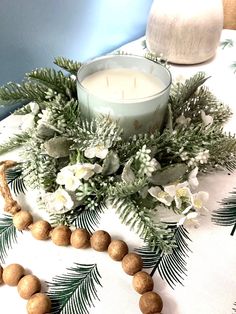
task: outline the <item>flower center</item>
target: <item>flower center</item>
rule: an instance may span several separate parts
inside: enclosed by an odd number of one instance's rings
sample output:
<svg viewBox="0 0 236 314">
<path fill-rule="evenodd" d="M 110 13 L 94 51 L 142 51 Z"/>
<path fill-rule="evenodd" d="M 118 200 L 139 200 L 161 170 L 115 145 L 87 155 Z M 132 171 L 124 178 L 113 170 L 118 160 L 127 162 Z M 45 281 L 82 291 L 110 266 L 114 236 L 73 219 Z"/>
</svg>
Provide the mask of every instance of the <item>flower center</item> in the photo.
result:
<svg viewBox="0 0 236 314">
<path fill-rule="evenodd" d="M 188 194 L 186 189 L 184 188 L 179 188 L 176 192 L 176 196 L 180 198 L 181 197 L 188 197 Z"/>
</svg>

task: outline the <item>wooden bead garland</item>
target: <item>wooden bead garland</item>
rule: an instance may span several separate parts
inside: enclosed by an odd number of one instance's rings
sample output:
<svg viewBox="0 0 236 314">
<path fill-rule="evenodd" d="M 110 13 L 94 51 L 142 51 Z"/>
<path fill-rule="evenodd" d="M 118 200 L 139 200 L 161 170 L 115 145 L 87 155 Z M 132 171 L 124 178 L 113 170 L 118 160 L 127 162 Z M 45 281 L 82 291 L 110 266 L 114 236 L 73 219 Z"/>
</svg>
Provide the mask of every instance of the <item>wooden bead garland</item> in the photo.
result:
<svg viewBox="0 0 236 314">
<path fill-rule="evenodd" d="M 3 283 L 2 275 L 3 271 L 3 269 L 0 265 L 0 284 Z"/>
<path fill-rule="evenodd" d="M 3 270 L 2 278 L 4 283 L 10 286 L 17 286 L 19 281 L 24 275 L 24 269 L 21 265 L 17 264 L 10 264 L 4 269 Z"/>
<path fill-rule="evenodd" d="M 142 270 L 143 266 L 143 263 L 141 258 L 138 254 L 134 253 L 128 253 L 122 260 L 122 267 L 123 269 L 127 274 L 132 276 L 138 272 Z"/>
<path fill-rule="evenodd" d="M 151 291 L 143 294 L 140 299 L 139 304 L 140 309 L 143 314 L 153 314 L 160 313 L 163 307 L 163 303 L 161 297 L 156 293 L 152 291 Z"/>
<path fill-rule="evenodd" d="M 72 246 L 73 247 L 78 249 L 81 248 L 88 248 L 90 245 L 90 235 L 88 231 L 84 229 L 77 229 L 73 231 L 71 235 L 70 242 Z"/>
<path fill-rule="evenodd" d="M 151 276 L 142 270 L 143 266 L 142 258 L 137 253 L 128 253 L 128 246 L 123 240 L 115 240 L 111 241 L 111 236 L 105 230 L 97 230 L 90 238 L 90 234 L 84 229 L 79 228 L 71 232 L 70 228 L 63 225 L 52 228 L 48 222 L 43 220 L 33 223 L 33 218 L 31 214 L 22 210 L 18 203 L 12 197 L 9 188 L 6 182 L 5 170 L 17 164 L 11 161 L 5 162 L 0 162 L 0 191 L 5 200 L 5 205 L 4 210 L 12 214 L 14 226 L 19 230 L 31 230 L 32 236 L 38 240 L 45 240 L 51 237 L 53 243 L 59 246 L 66 246 L 71 245 L 76 248 L 86 248 L 90 246 L 95 250 L 100 252 L 107 251 L 110 257 L 116 261 L 122 261 L 122 268 L 128 275 L 133 276 L 133 286 L 136 291 L 141 294 L 139 305 L 140 309 L 143 314 L 159 314 L 163 307 L 163 303 L 161 297 L 156 293 L 152 291 L 153 287 L 153 281 Z M 41 288 L 41 284 L 38 278 L 32 275 L 24 275 L 24 268 L 18 264 L 12 264 L 3 269 L 0 265 L 0 284 L 3 282 L 11 286 L 17 286 L 21 298 L 28 299 L 27 308 L 28 314 L 45 314 L 50 312 L 51 308 L 51 302 L 48 296 L 39 292 Z"/>
<path fill-rule="evenodd" d="M 29 227 L 34 238 L 38 240 L 45 240 L 49 238 L 49 235 L 52 228 L 50 224 L 46 221 L 44 220 L 40 220 L 29 226 Z"/>
<path fill-rule="evenodd" d="M 111 241 L 111 237 L 110 236 L 107 232 L 102 230 L 98 230 L 92 235 L 90 240 L 91 246 L 94 250 L 101 252 L 106 251 Z"/>
<path fill-rule="evenodd" d="M 27 307 L 27 314 L 45 314 L 51 311 L 51 301 L 49 297 L 44 293 L 40 293 L 41 287 L 41 282 L 36 276 L 32 275 L 24 275 L 25 270 L 21 265 L 17 264 L 11 264 L 3 269 L 0 265 L 0 283 L 1 281 L 1 274 L 2 272 L 3 282 L 6 284 L 12 286 L 17 286 L 18 294 L 24 299 L 28 300 Z"/>
<path fill-rule="evenodd" d="M 28 301 L 27 306 L 27 310 L 28 314 L 44 314 L 50 312 L 51 308 L 51 301 L 49 297 L 46 294 L 42 293 L 35 293 Z"/>
<path fill-rule="evenodd" d="M 116 261 L 121 261 L 126 254 L 128 254 L 128 247 L 126 243 L 124 241 L 120 240 L 113 240 L 108 247 L 108 253 L 111 258 Z"/>
<path fill-rule="evenodd" d="M 13 216 L 13 223 L 16 228 L 21 231 L 27 229 L 30 224 L 32 224 L 33 220 L 33 218 L 31 214 L 28 211 L 22 210 L 18 212 Z"/>
<path fill-rule="evenodd" d="M 17 286 L 17 289 L 19 294 L 22 298 L 27 300 L 28 299 L 34 294 L 40 291 L 41 289 L 41 285 L 40 281 L 36 276 L 32 275 L 25 275 L 25 276 L 21 278 Z"/>
<path fill-rule="evenodd" d="M 52 242 L 57 245 L 60 246 L 66 246 L 70 245 L 70 243 L 71 231 L 68 226 L 60 225 L 53 229 L 51 234 Z"/>
<path fill-rule="evenodd" d="M 140 294 L 143 294 L 149 291 L 152 291 L 154 286 L 154 283 L 152 278 L 148 273 L 143 271 L 140 271 L 136 273 L 133 278 L 133 282 L 132 283 L 135 290 L 137 292 Z"/>
</svg>

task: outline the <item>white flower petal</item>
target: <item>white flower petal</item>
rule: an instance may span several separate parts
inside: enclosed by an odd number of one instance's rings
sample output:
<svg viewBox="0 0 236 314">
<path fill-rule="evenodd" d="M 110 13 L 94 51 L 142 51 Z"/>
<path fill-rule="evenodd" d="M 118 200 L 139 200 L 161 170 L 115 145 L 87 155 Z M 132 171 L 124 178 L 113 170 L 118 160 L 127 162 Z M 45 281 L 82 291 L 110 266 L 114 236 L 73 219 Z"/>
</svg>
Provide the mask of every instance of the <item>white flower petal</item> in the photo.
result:
<svg viewBox="0 0 236 314">
<path fill-rule="evenodd" d="M 97 173 L 101 173 L 102 171 L 102 167 L 98 164 L 94 164 L 94 172 Z"/>
<path fill-rule="evenodd" d="M 87 158 L 94 158 L 96 155 L 96 149 L 94 147 L 91 147 L 87 148 L 84 152 L 84 156 Z"/>
<path fill-rule="evenodd" d="M 101 159 L 105 159 L 105 157 L 106 157 L 108 153 L 108 149 L 106 148 L 100 148 L 102 149 L 97 149 L 96 152 L 96 157 Z"/>
<path fill-rule="evenodd" d="M 157 187 L 152 187 L 148 190 L 149 194 L 155 198 L 157 198 L 158 194 L 158 193 L 162 191 L 160 187 L 156 186 Z"/>
<path fill-rule="evenodd" d="M 34 115 L 36 115 L 39 111 L 39 105 L 35 102 L 31 102 L 29 103 L 31 111 L 33 114 Z"/>
<path fill-rule="evenodd" d="M 171 197 L 174 197 L 176 193 L 176 186 L 174 185 L 169 185 L 164 187 L 164 191 L 168 193 Z"/>
</svg>

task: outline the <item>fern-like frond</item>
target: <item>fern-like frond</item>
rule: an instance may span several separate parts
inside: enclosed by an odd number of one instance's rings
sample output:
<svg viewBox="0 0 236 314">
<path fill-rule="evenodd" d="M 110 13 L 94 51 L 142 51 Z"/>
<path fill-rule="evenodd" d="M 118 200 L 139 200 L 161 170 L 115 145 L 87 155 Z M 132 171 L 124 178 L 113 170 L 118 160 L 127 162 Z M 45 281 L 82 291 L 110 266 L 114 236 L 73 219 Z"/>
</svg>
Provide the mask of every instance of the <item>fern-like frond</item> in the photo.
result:
<svg viewBox="0 0 236 314">
<path fill-rule="evenodd" d="M 17 240 L 17 231 L 13 223 L 13 221 L 12 216 L 6 215 L 2 215 L 4 216 L 0 217 L 0 262 L 3 263 L 4 263 L 8 253 L 8 250 L 12 248 L 13 242 L 14 244 Z"/>
<path fill-rule="evenodd" d="M 81 65 L 81 63 L 76 61 L 71 60 L 63 57 L 58 57 L 54 59 L 54 64 L 55 64 L 60 67 L 64 69 L 74 75 L 77 75 L 77 72 Z"/>
<path fill-rule="evenodd" d="M 48 283 L 49 289 L 48 296 L 50 297 L 52 304 L 52 308 L 50 313 L 55 314 L 89 314 L 89 308 L 94 305 L 94 300 L 99 300 L 96 286 L 101 285 L 100 280 L 101 277 L 98 271 L 96 264 L 81 264 L 75 263 L 74 267 L 69 268 L 67 273 L 63 275 L 57 276 L 52 280 L 52 283 Z"/>
<path fill-rule="evenodd" d="M 70 99 L 72 98 L 76 98 L 76 82 L 71 77 L 67 76 L 64 75 L 62 71 L 57 71 L 53 69 L 45 68 L 40 68 L 42 69 L 37 69 L 27 74 L 28 78 L 35 81 L 36 80 L 39 84 L 47 87 L 58 93 L 64 94 L 66 96 Z"/>
<path fill-rule="evenodd" d="M 205 73 L 201 72 L 198 72 L 197 74 L 192 77 L 188 79 L 183 83 L 178 83 L 173 86 L 170 97 L 170 101 L 172 105 L 172 109 L 175 114 L 178 115 L 178 110 L 180 110 L 180 106 L 191 98 L 200 86 L 203 85 L 208 78 L 206 77 Z"/>
<path fill-rule="evenodd" d="M 34 100 L 35 101 L 42 101 L 46 99 L 47 91 L 48 91 L 48 87 L 38 84 L 34 82 L 23 82 L 20 86 L 20 84 L 13 83 L 9 83 L 5 85 L 0 88 L 0 99 L 4 100 L 6 105 L 10 102 L 25 101 L 29 102 Z"/>
<path fill-rule="evenodd" d="M 23 171 L 21 166 L 19 165 L 16 166 L 16 167 L 9 169 L 6 171 L 6 175 L 7 181 L 10 187 L 15 194 L 16 196 L 21 193 L 25 193 L 26 189 L 26 188 L 22 174 Z"/>
<path fill-rule="evenodd" d="M 230 48 L 234 46 L 234 43 L 232 39 L 226 39 L 220 43 L 221 48 L 223 49 L 227 47 Z"/>
<path fill-rule="evenodd" d="M 70 130 L 70 137 L 74 139 L 74 144 L 73 148 L 78 149 L 82 151 L 89 147 L 94 147 L 103 144 L 107 147 L 111 147 L 114 143 L 121 140 L 120 136 L 121 130 L 118 125 L 117 122 L 113 121 L 106 117 L 100 117 L 102 118 L 97 118 L 91 121 L 82 121 L 81 126 L 79 124 Z"/>
<path fill-rule="evenodd" d="M 122 182 L 118 182 L 110 186 L 106 192 L 108 197 L 110 197 L 123 198 L 131 195 L 136 193 L 140 191 L 144 188 L 147 183 L 146 177 L 141 179 L 137 179 L 131 183 Z"/>
<path fill-rule="evenodd" d="M 233 309 L 234 313 L 236 313 L 236 301 L 234 304 L 234 308 Z"/>
<path fill-rule="evenodd" d="M 231 235 L 233 235 L 235 231 L 236 227 L 236 191 L 230 192 L 230 196 L 222 200 L 220 204 L 221 204 L 221 208 L 217 210 L 214 211 L 212 215 L 212 221 L 218 225 L 225 226 L 234 226 Z"/>
<path fill-rule="evenodd" d="M 236 61 L 234 61 L 231 65 L 231 67 L 235 74 L 236 72 Z"/>
<path fill-rule="evenodd" d="M 186 275 L 186 259 L 190 250 L 188 246 L 188 241 L 190 241 L 187 230 L 181 226 L 179 227 L 174 227 L 174 234 L 173 236 L 175 240 L 176 247 L 169 254 L 165 254 L 159 247 L 152 249 L 146 246 L 136 249 L 138 253 L 142 258 L 144 264 L 144 268 L 152 268 L 151 275 L 153 276 L 157 269 L 163 280 L 165 280 L 172 288 L 178 283 L 182 284 L 183 280 Z M 173 228 L 171 225 L 170 228 Z"/>
<path fill-rule="evenodd" d="M 30 139 L 30 134 L 29 132 L 25 132 L 18 135 L 14 135 L 8 140 L 4 143 L 0 144 L 0 155 L 6 153 L 23 145 Z"/>
<path fill-rule="evenodd" d="M 150 210 L 146 208 L 141 208 L 134 203 L 135 202 L 128 198 L 123 199 L 115 198 L 111 199 L 112 203 L 121 220 L 121 222 L 129 226 L 131 230 L 134 230 L 151 248 L 155 249 L 159 248 L 165 252 L 171 252 L 175 245 L 175 241 L 173 235 L 173 231 L 169 228 L 167 224 L 163 223 L 154 223 L 150 216 Z"/>
</svg>

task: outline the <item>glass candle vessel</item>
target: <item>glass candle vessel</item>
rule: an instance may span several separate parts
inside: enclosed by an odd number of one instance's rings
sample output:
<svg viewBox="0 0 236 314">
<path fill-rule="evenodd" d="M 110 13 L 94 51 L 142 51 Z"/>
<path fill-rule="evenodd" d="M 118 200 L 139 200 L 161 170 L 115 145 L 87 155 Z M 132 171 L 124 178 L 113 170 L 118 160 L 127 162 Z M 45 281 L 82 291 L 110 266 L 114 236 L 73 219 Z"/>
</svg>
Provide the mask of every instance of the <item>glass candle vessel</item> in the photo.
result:
<svg viewBox="0 0 236 314">
<path fill-rule="evenodd" d="M 110 119 L 118 121 L 125 137 L 135 134 L 151 132 L 162 127 L 166 112 L 171 83 L 171 75 L 169 71 L 165 66 L 140 56 L 122 55 L 109 55 L 92 60 L 82 65 L 78 71 L 77 76 L 77 90 L 82 116 L 86 119 L 90 120 L 94 117 L 101 116 L 109 116 Z"/>
</svg>

